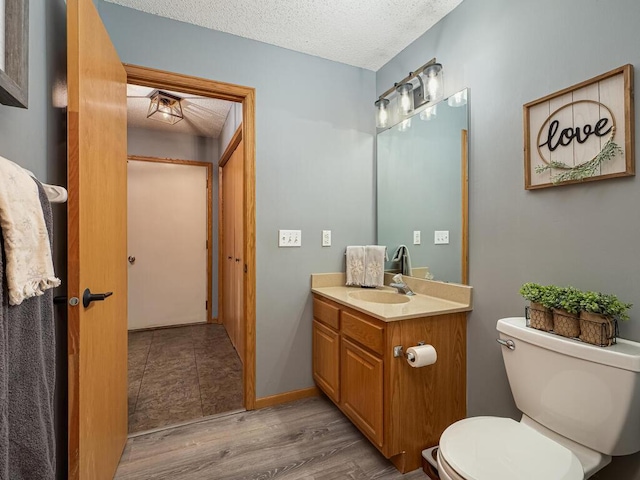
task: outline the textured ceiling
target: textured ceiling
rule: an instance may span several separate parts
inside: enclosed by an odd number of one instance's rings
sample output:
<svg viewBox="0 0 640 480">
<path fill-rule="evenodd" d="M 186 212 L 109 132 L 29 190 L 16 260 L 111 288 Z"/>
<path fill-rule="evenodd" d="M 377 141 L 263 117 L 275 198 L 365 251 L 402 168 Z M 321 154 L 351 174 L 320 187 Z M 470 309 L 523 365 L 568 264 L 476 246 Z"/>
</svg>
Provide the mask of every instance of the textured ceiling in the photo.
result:
<svg viewBox="0 0 640 480">
<path fill-rule="evenodd" d="M 252 39 L 339 62 L 376 71 L 458 5 L 462 0 L 229 0 L 105 0 L 110 2 L 165 17 Z M 433 55 L 425 51 L 425 61 Z"/>
<path fill-rule="evenodd" d="M 166 92 L 182 98 L 183 120 L 173 125 L 147 118 L 150 101 L 149 94 L 156 89 L 143 86 L 128 84 L 127 89 L 127 120 L 128 126 L 177 133 L 184 133 L 198 136 L 218 138 L 222 128 L 233 102 L 197 96 L 165 90 Z"/>
</svg>

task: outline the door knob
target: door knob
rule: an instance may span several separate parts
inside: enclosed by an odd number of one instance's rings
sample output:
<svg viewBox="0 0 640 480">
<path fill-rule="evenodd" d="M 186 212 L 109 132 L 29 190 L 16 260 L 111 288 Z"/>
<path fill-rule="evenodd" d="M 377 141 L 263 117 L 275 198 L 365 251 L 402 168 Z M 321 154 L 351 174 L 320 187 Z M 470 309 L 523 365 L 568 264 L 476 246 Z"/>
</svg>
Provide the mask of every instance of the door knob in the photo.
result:
<svg viewBox="0 0 640 480">
<path fill-rule="evenodd" d="M 91 293 L 90 289 L 88 287 L 83 293 L 83 305 L 86 309 L 90 304 L 91 302 L 96 301 L 102 301 L 113 294 L 113 292 L 108 292 L 96 294 Z"/>
<path fill-rule="evenodd" d="M 132 266 L 135 263 L 136 259 L 136 257 L 134 256 L 129 256 L 128 259 L 129 262 Z"/>
</svg>

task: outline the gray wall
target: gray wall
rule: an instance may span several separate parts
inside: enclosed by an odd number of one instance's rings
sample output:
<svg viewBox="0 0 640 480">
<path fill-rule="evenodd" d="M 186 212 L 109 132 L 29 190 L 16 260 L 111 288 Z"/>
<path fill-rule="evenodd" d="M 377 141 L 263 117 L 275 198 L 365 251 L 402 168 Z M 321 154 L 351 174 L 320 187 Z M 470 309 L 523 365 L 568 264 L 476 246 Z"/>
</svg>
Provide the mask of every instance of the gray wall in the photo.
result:
<svg viewBox="0 0 640 480">
<path fill-rule="evenodd" d="M 223 155 L 231 139 L 242 121 L 242 103 L 233 103 L 226 119 L 219 137 L 218 138 L 218 146 L 219 156 Z"/>
<path fill-rule="evenodd" d="M 42 182 L 66 185 L 66 6 L 64 0 L 30 1 L 29 30 L 29 109 L 22 109 L 0 105 L 0 155 L 32 171 Z M 66 401 L 66 309 L 56 309 L 57 372 L 56 377 L 56 419 L 58 478 L 66 478 Z M 66 205 L 54 205 L 54 260 L 56 273 L 64 282 L 55 294 L 62 294 L 66 289 Z"/>
<path fill-rule="evenodd" d="M 218 172 L 217 163 L 219 158 L 218 139 L 180 133 L 174 133 L 136 127 L 127 127 L 127 146 L 129 155 L 135 155 L 198 161 L 213 163 L 212 208 L 212 303 L 211 314 L 213 318 L 218 318 L 218 231 Z"/>
<path fill-rule="evenodd" d="M 373 72 L 329 61 L 250 40 L 162 18 L 105 2 L 98 1 L 100 13 L 123 62 L 147 66 L 256 88 L 256 149 L 257 355 L 257 396 L 261 397 L 312 386 L 311 363 L 311 320 L 310 273 L 343 271 L 345 245 L 371 243 L 375 237 L 373 143 L 375 128 L 371 105 L 375 97 L 375 76 Z M 277 248 L 277 233 L 279 229 L 302 229 L 302 248 Z M 321 232 L 324 228 L 333 230 L 333 247 L 321 248 Z"/>
<path fill-rule="evenodd" d="M 216 164 L 219 157 L 218 144 L 217 139 L 181 133 L 175 133 L 135 127 L 127 127 L 127 146 L 129 155 L 136 155 L 207 162 Z"/>
<path fill-rule="evenodd" d="M 640 5 L 636 0 L 605 2 L 598 0 L 533 1 L 485 0 L 465 0 L 461 5 L 377 72 L 377 89 L 379 93 L 435 55 L 445 68 L 445 95 L 470 86 L 470 282 L 474 288 L 474 309 L 468 324 L 468 415 L 518 415 L 509 390 L 499 348 L 495 341 L 495 322 L 502 317 L 523 314 L 524 301 L 517 294 L 520 285 L 527 281 L 573 285 L 577 287 L 615 293 L 624 300 L 640 304 L 639 259 L 636 247 L 640 236 L 640 218 L 637 211 L 640 200 L 639 179 L 632 177 L 528 192 L 524 190 L 522 111 L 523 104 L 628 63 L 640 66 L 640 31 L 637 27 Z M 598 478 L 631 480 L 640 478 L 640 455 L 616 459 Z M 640 306 L 631 311 L 632 320 L 620 326 L 621 337 L 640 341 Z M 640 138 L 640 131 L 636 126 L 636 138 Z M 636 70 L 636 89 L 639 76 Z"/>
</svg>

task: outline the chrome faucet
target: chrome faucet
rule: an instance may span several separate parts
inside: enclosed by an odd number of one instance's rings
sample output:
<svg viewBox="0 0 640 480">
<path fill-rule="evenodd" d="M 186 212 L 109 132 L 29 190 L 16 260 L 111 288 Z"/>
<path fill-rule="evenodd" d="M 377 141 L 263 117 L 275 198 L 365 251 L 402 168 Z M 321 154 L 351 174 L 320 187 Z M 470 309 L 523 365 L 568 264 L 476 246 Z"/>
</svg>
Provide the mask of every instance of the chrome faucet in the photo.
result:
<svg viewBox="0 0 640 480">
<path fill-rule="evenodd" d="M 397 289 L 398 293 L 403 294 L 410 296 L 416 295 L 415 294 L 407 284 L 403 282 L 399 283 L 391 283 L 388 285 Z"/>
</svg>

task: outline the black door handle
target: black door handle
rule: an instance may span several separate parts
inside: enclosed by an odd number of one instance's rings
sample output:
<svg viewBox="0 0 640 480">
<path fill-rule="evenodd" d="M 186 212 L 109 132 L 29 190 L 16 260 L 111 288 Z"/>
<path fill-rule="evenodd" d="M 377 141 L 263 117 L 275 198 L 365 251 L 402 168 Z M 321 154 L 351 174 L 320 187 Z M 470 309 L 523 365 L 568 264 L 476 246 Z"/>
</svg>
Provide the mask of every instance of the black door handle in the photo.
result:
<svg viewBox="0 0 640 480">
<path fill-rule="evenodd" d="M 88 287 L 83 293 L 83 305 L 86 309 L 90 304 L 91 302 L 96 301 L 102 301 L 113 294 L 113 292 L 109 292 L 96 294 L 92 294 Z"/>
</svg>

